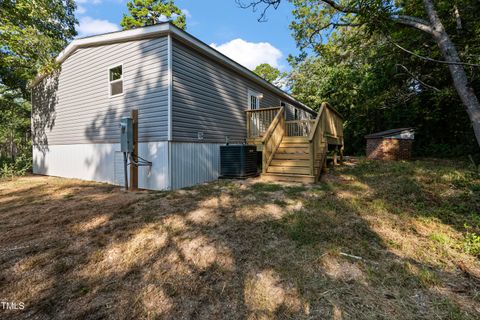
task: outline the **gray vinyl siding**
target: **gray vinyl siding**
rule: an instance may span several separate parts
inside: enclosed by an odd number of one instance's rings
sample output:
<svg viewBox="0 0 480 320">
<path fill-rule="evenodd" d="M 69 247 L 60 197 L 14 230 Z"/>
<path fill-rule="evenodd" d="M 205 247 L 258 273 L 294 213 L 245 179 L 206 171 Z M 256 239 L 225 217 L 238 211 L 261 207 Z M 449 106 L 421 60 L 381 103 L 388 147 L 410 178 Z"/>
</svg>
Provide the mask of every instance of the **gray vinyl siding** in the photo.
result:
<svg viewBox="0 0 480 320">
<path fill-rule="evenodd" d="M 229 69 L 181 43 L 173 38 L 172 59 L 173 92 L 172 111 L 172 137 L 174 141 L 198 141 L 198 132 L 203 132 L 204 139 L 200 142 L 224 142 L 227 135 L 231 141 L 242 141 L 246 136 L 245 110 L 247 109 L 248 89 L 262 93 L 263 97 L 260 101 L 260 108 L 280 106 L 281 98 L 270 90 L 260 86 L 241 75 Z"/>
<path fill-rule="evenodd" d="M 32 120 L 35 143 L 46 144 L 117 143 L 119 138 L 119 121 L 121 117 L 129 115 L 131 109 L 139 109 L 139 142 L 150 142 L 167 140 L 168 130 L 168 44 L 167 37 L 140 40 L 79 49 L 64 61 L 59 74 L 45 79 L 33 89 L 33 111 Z M 123 63 L 123 95 L 109 97 L 110 86 L 107 69 Z"/>
</svg>

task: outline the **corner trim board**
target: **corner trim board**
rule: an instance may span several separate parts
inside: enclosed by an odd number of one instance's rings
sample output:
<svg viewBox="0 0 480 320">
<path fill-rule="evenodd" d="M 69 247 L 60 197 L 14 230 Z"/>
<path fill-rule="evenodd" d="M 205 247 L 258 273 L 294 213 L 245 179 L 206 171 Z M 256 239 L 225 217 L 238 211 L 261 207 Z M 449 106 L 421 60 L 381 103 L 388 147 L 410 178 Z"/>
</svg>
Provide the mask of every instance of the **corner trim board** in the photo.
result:
<svg viewBox="0 0 480 320">
<path fill-rule="evenodd" d="M 167 56 L 168 62 L 168 141 L 172 141 L 172 106 L 173 100 L 172 102 L 173 88 L 173 72 L 172 68 L 173 68 L 172 64 L 173 66 L 172 45 L 172 38 L 170 34 L 169 33 L 167 38 L 168 54 L 168 58 Z"/>
</svg>

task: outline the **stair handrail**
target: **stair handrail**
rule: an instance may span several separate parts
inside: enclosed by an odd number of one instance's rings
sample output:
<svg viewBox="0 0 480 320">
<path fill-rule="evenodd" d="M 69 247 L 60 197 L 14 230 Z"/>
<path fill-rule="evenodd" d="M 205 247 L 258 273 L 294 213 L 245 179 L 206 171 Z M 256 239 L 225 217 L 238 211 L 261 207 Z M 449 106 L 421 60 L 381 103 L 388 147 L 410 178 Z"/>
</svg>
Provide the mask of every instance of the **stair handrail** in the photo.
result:
<svg viewBox="0 0 480 320">
<path fill-rule="evenodd" d="M 273 158 L 274 154 L 278 148 L 283 138 L 285 132 L 285 128 L 284 107 L 281 107 L 273 120 L 270 124 L 261 141 L 263 146 L 262 157 L 262 172 L 265 173 Z"/>
<path fill-rule="evenodd" d="M 310 155 L 310 171 L 312 176 L 315 176 L 315 179 L 317 179 L 321 170 L 322 162 L 322 158 L 324 158 L 324 150 L 321 151 L 320 160 L 316 158 L 319 150 L 317 149 L 322 148 L 323 138 L 325 127 L 321 125 L 326 114 L 326 109 L 329 108 L 329 103 L 323 102 L 321 106 L 311 130 L 310 134 L 308 138 Z M 319 167 L 316 173 L 316 167 L 317 160 L 319 163 Z"/>
<path fill-rule="evenodd" d="M 259 124 L 264 120 L 268 119 L 264 117 L 264 113 L 268 113 L 280 110 L 282 107 L 266 107 L 268 108 L 250 109 L 245 110 L 246 116 L 247 134 L 247 138 L 257 138 L 261 137 L 264 133 L 260 129 L 255 127 L 253 118 L 255 117 Z M 268 126 L 272 123 L 270 122 Z"/>
<path fill-rule="evenodd" d="M 277 113 L 277 114 L 270 124 L 261 141 L 264 143 L 269 139 L 276 127 L 281 118 L 284 113 L 284 109 L 282 106 Z"/>
<path fill-rule="evenodd" d="M 326 106 L 329 105 L 325 102 L 324 101 L 321 105 L 320 109 L 317 114 L 314 125 L 313 125 L 310 133 L 308 139 L 309 142 L 312 142 L 315 136 L 317 128 L 319 127 L 320 120 L 322 116 Z"/>
</svg>

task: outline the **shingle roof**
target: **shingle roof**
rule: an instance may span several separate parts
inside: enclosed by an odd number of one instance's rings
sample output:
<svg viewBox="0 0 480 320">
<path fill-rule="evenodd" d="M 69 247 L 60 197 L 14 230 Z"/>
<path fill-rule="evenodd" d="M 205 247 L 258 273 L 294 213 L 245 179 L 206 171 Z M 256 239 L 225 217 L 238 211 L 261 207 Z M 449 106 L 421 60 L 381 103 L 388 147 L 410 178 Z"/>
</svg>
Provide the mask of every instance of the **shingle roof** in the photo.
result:
<svg viewBox="0 0 480 320">
<path fill-rule="evenodd" d="M 375 133 L 370 134 L 365 136 L 366 139 L 373 138 L 378 138 L 389 137 L 395 135 L 400 134 L 404 132 L 410 132 L 414 130 L 414 128 L 412 127 L 407 127 L 405 128 L 400 128 L 387 130 Z"/>
</svg>

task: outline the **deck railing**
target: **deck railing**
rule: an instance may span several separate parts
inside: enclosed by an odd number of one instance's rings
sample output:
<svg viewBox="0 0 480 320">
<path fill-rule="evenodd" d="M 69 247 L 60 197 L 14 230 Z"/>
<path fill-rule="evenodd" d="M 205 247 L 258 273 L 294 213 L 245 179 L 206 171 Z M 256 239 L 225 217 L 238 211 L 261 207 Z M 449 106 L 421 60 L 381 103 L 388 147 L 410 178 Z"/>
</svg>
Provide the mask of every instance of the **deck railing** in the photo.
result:
<svg viewBox="0 0 480 320">
<path fill-rule="evenodd" d="M 336 110 L 332 109 L 328 103 L 324 103 L 326 107 L 324 111 L 325 113 L 324 121 L 325 123 L 325 133 L 327 136 L 336 137 L 343 137 L 343 120 L 339 113 Z"/>
<path fill-rule="evenodd" d="M 318 179 L 325 163 L 328 149 L 328 137 L 339 139 L 343 145 L 343 120 L 340 114 L 327 103 L 322 103 L 321 107 L 318 113 L 308 138 L 310 147 L 310 163 L 311 175 Z"/>
<path fill-rule="evenodd" d="M 324 137 L 325 127 L 325 118 L 326 120 L 325 109 L 327 109 L 326 103 L 322 105 L 317 115 L 316 119 L 308 138 L 309 143 L 310 165 L 310 169 L 311 175 L 317 178 L 319 177 L 324 163 L 328 147 L 328 145 L 325 141 Z"/>
<path fill-rule="evenodd" d="M 299 136 L 308 137 L 311 131 L 312 127 L 316 120 L 312 120 L 308 119 L 306 120 L 299 120 L 287 121 L 285 122 L 286 126 L 286 136 Z"/>
<path fill-rule="evenodd" d="M 257 138 L 264 137 L 265 133 L 276 116 L 281 107 L 274 107 L 272 108 L 264 108 L 258 109 L 246 110 L 247 132 L 247 138 Z"/>
<path fill-rule="evenodd" d="M 282 140 L 285 133 L 285 126 L 284 107 L 278 109 L 276 114 L 273 120 L 264 135 L 262 139 L 263 150 L 262 155 L 262 169 L 263 173 L 267 173 L 267 169 L 271 162 L 275 153 L 277 150 Z"/>
<path fill-rule="evenodd" d="M 311 175 L 318 179 L 325 163 L 329 144 L 336 145 L 336 151 L 339 145 L 343 147 L 343 119 L 341 115 L 327 103 L 323 102 L 315 120 L 307 119 L 303 120 L 285 121 L 284 107 L 279 107 L 250 110 L 246 110 L 247 126 L 247 138 L 254 139 L 254 143 L 261 144 L 263 171 L 265 173 L 273 158 L 284 136 L 291 136 L 304 137 L 309 141 L 310 167 Z"/>
</svg>

